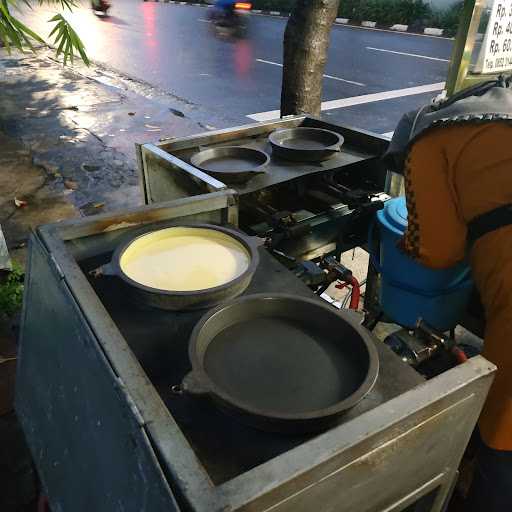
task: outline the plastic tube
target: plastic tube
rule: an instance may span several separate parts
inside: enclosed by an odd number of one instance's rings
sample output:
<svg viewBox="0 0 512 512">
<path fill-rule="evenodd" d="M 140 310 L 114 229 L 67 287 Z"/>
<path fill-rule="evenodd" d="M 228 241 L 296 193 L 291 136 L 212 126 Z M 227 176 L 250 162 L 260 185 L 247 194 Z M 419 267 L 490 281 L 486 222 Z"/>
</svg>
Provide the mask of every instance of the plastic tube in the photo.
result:
<svg viewBox="0 0 512 512">
<path fill-rule="evenodd" d="M 456 346 L 454 346 L 451 350 L 451 351 L 455 358 L 458 364 L 460 364 L 464 363 L 468 361 L 468 358 L 466 354 L 460 347 Z"/>
<path fill-rule="evenodd" d="M 358 310 L 359 306 L 360 298 L 360 285 L 357 279 L 353 276 L 352 276 L 349 282 L 352 286 L 352 290 L 349 308 L 351 309 Z"/>
</svg>

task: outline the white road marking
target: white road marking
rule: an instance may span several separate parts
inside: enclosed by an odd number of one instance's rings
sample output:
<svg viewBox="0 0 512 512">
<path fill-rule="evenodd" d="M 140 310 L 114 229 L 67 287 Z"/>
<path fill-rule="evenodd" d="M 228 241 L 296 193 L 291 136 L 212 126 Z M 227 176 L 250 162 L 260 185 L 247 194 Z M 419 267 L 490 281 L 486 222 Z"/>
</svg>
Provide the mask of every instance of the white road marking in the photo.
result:
<svg viewBox="0 0 512 512">
<path fill-rule="evenodd" d="M 211 21 L 207 19 L 199 18 L 198 21 L 206 23 L 210 23 Z"/>
<path fill-rule="evenodd" d="M 365 84 L 358 82 L 349 80 L 334 76 L 326 74 L 322 75 L 326 78 L 327 78 L 348 83 L 364 87 L 366 85 Z M 283 67 L 283 65 L 279 63 L 265 60 L 263 59 L 256 59 L 257 62 L 264 63 L 280 67 Z"/>
<path fill-rule="evenodd" d="M 426 59 L 435 61 L 448 62 L 449 62 L 449 59 L 445 59 L 434 57 L 417 54 L 390 50 L 371 47 L 366 47 L 367 50 L 369 50 L 390 53 L 400 55 L 413 57 Z"/>
<path fill-rule="evenodd" d="M 323 111 L 349 107 L 356 105 L 369 103 L 431 92 L 443 90 L 445 86 L 445 82 L 436 83 L 401 89 L 350 97 L 341 99 L 322 102 L 321 109 Z M 280 110 L 270 111 L 252 114 L 245 116 L 257 121 L 269 121 L 280 117 Z"/>
</svg>

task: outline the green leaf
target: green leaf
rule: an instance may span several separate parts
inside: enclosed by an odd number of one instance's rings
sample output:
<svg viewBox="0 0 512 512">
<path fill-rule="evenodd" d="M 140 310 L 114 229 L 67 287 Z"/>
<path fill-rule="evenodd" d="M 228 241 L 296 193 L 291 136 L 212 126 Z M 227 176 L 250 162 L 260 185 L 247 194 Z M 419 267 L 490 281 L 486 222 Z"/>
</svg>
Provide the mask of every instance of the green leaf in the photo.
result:
<svg viewBox="0 0 512 512">
<path fill-rule="evenodd" d="M 10 55 L 11 50 L 10 41 L 7 32 L 2 23 L 0 19 L 0 36 L 4 45 L 5 45 L 7 51 Z"/>
<path fill-rule="evenodd" d="M 20 33 L 24 34 L 41 43 L 44 44 L 44 40 L 37 34 L 28 27 L 18 20 L 14 18 L 10 18 L 13 25 L 17 28 Z"/>
<path fill-rule="evenodd" d="M 53 44 L 56 45 L 63 35 L 64 31 L 65 31 L 65 27 L 64 27 L 60 24 L 61 25 L 56 25 L 56 26 L 52 32 L 49 37 L 55 33 L 56 30 L 57 32 L 57 33 L 55 37 L 54 42 Z"/>
<path fill-rule="evenodd" d="M 73 0 L 40 0 L 38 1 L 39 5 L 60 5 L 62 9 L 67 9 L 71 12 L 73 8 L 77 6 L 76 2 Z"/>
<path fill-rule="evenodd" d="M 0 38 L 4 44 L 9 53 L 12 46 L 21 50 L 26 46 L 34 52 L 33 41 L 43 44 L 45 43 L 44 39 L 18 19 L 12 16 L 9 10 L 9 4 L 16 5 L 22 1 L 28 5 L 30 4 L 32 0 L 0 0 Z M 86 54 L 84 46 L 79 37 L 65 18 L 60 14 L 56 14 L 48 21 L 55 24 L 50 33 L 48 39 L 54 38 L 53 45 L 57 46 L 56 55 L 63 54 L 65 66 L 68 61 L 74 62 L 75 53 L 79 54 L 86 66 L 91 64 Z M 71 10 L 76 4 L 74 0 L 37 0 L 39 5 L 43 4 L 61 6 L 62 8 Z"/>
<path fill-rule="evenodd" d="M 50 33 L 48 37 L 51 38 L 58 29 L 59 31 L 59 25 L 57 24 Z"/>
<path fill-rule="evenodd" d="M 8 6 L 5 1 L 2 0 L 0 3 L 0 11 L 3 16 L 8 20 L 11 18 L 10 12 L 9 11 Z"/>
<path fill-rule="evenodd" d="M 90 62 L 85 52 L 84 45 L 77 34 L 62 15 L 58 14 L 53 19 L 57 24 L 51 32 L 50 36 L 56 34 L 54 44 L 58 44 L 57 55 L 58 56 L 62 53 L 64 57 L 64 64 L 67 64 L 68 60 L 74 63 L 75 51 L 79 54 L 86 65 L 90 65 Z"/>
<path fill-rule="evenodd" d="M 66 42 L 66 38 L 63 32 L 62 35 L 60 39 L 60 43 L 56 53 L 57 58 L 63 50 L 64 46 Z M 56 42 L 57 44 L 57 39 Z"/>
<path fill-rule="evenodd" d="M 71 42 L 74 47 L 79 53 L 82 59 L 87 66 L 89 66 L 90 62 L 85 52 L 85 50 L 83 44 L 77 34 L 71 26 L 69 26 L 68 29 L 69 34 Z"/>
<path fill-rule="evenodd" d="M 11 4 L 13 7 L 17 7 L 17 6 L 19 2 L 18 0 L 7 0 L 7 3 Z M 21 0 L 28 8 L 33 9 L 32 4 L 30 0 Z"/>
<path fill-rule="evenodd" d="M 72 61 L 70 62 L 73 63 L 74 54 L 73 51 L 72 44 L 70 39 L 67 39 L 66 43 L 66 47 L 64 51 L 64 65 L 66 65 L 68 58 Z"/>
<path fill-rule="evenodd" d="M 18 33 L 13 27 L 9 19 L 4 18 L 0 18 L 3 23 L 3 26 L 7 36 L 11 44 L 20 50 L 22 50 L 22 42 Z"/>
</svg>

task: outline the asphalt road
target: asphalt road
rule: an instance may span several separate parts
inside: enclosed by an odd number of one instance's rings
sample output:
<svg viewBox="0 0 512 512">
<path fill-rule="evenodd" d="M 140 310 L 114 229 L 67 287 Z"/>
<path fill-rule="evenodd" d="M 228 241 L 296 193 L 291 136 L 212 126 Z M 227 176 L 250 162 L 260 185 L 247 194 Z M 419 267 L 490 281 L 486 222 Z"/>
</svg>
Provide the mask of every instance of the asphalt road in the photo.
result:
<svg viewBox="0 0 512 512">
<path fill-rule="evenodd" d="M 68 17 L 84 42 L 91 58 L 133 78 L 147 82 L 194 105 L 204 113 L 212 126 L 225 127 L 275 117 L 275 110 L 279 108 L 282 54 L 282 41 L 286 20 L 266 16 L 250 15 L 250 35 L 246 40 L 229 41 L 215 38 L 207 19 L 207 8 L 200 7 L 128 0 L 114 0 L 110 18 L 103 19 L 93 15 L 86 2 Z M 323 94 L 323 115 L 335 121 L 382 133 L 392 132 L 402 113 L 427 102 L 441 89 L 447 73 L 452 41 L 445 39 L 339 26 L 334 26 L 332 33 Z M 46 8 L 38 8 L 31 13 L 24 13 L 24 19 L 43 34 L 50 32 L 46 22 L 53 10 Z"/>
</svg>

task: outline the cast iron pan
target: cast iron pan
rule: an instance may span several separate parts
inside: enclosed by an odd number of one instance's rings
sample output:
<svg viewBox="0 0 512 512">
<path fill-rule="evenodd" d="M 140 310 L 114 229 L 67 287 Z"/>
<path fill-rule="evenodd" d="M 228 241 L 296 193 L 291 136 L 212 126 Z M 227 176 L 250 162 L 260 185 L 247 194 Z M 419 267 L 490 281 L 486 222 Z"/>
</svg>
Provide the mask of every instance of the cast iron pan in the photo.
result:
<svg viewBox="0 0 512 512">
<path fill-rule="evenodd" d="M 250 283 L 259 263 L 259 256 L 255 239 L 247 236 L 235 230 L 221 226 L 197 223 L 174 223 L 155 229 L 150 226 L 142 229 L 133 234 L 126 237 L 124 242 L 119 245 L 115 251 L 110 262 L 92 271 L 91 274 L 96 277 L 105 276 L 114 276 L 120 278 L 127 286 L 128 296 L 138 305 L 167 310 L 191 310 L 212 307 L 222 302 L 236 297 L 244 291 Z M 133 279 L 123 271 L 121 263 L 124 254 L 134 244 L 148 236 L 160 232 L 171 231 L 175 229 L 182 229 L 192 232 L 218 232 L 233 240 L 245 248 L 249 257 L 249 264 L 246 270 L 239 276 L 219 286 L 189 291 L 175 291 L 150 287 Z M 178 273 L 184 270 L 176 269 Z"/>
<path fill-rule="evenodd" d="M 203 150 L 193 155 L 191 159 L 191 164 L 226 183 L 245 183 L 256 175 L 264 172 L 263 169 L 269 162 L 269 156 L 263 151 L 251 148 L 236 146 L 227 146 Z"/>
<path fill-rule="evenodd" d="M 278 432 L 311 432 L 325 429 L 336 423 L 344 412 L 358 403 L 372 388 L 377 378 L 379 366 L 378 354 L 370 333 L 349 315 L 317 300 L 282 294 L 256 294 L 243 297 L 210 311 L 201 319 L 192 332 L 189 347 L 189 355 L 193 370 L 183 379 L 182 385 L 173 387 L 173 392 L 197 395 L 209 395 L 221 408 L 244 422 L 263 430 Z"/>
<path fill-rule="evenodd" d="M 316 162 L 326 160 L 341 151 L 341 147 L 344 141 L 343 137 L 337 133 L 329 130 L 319 128 L 297 127 L 299 128 L 284 129 L 276 130 L 269 135 L 269 141 L 272 147 L 273 155 L 284 158 L 289 160 L 307 162 Z"/>
</svg>

